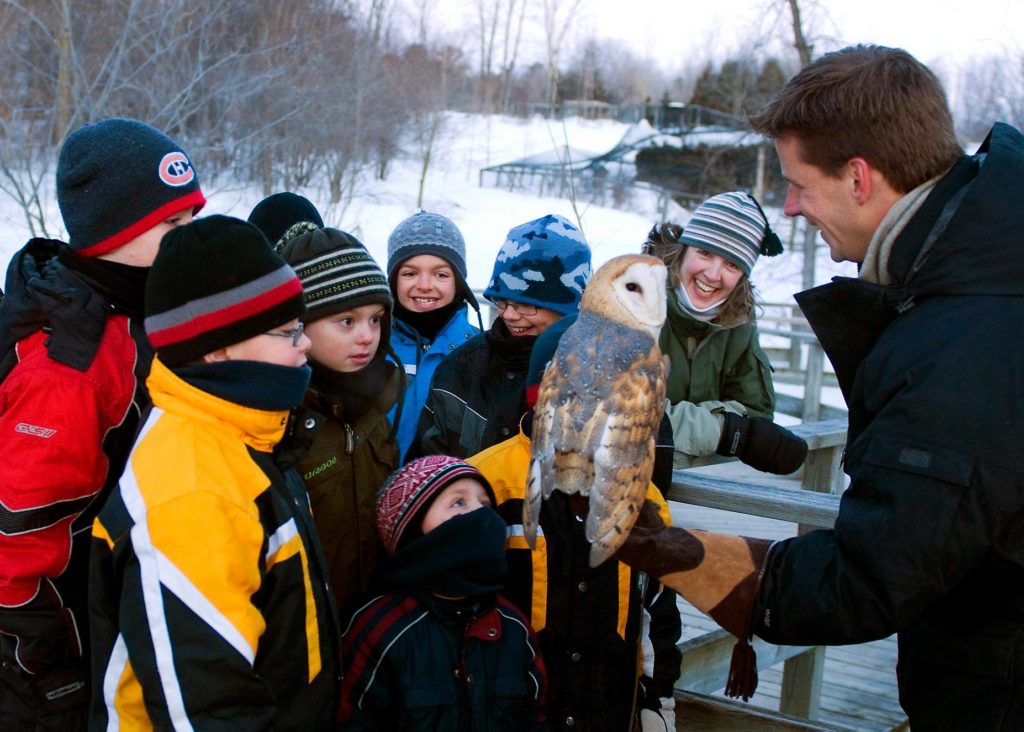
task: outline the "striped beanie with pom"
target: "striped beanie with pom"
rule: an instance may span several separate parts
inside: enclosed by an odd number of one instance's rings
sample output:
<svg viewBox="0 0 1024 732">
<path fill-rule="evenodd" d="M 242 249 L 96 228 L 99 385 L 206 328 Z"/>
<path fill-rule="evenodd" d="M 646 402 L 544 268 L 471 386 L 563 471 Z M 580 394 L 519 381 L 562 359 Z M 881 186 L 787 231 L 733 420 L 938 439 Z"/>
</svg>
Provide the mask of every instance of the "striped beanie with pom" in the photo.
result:
<svg viewBox="0 0 1024 732">
<path fill-rule="evenodd" d="M 412 461 L 393 473 L 382 487 L 377 499 L 376 512 L 378 534 L 389 556 L 394 556 L 399 548 L 421 535 L 420 525 L 433 500 L 449 485 L 462 478 L 471 478 L 483 485 L 494 506 L 496 502 L 491 485 L 477 469 L 457 458 L 441 455 L 434 455 L 420 458 Z"/>
<path fill-rule="evenodd" d="M 720 255 L 735 264 L 749 277 L 759 255 L 774 256 L 782 252 L 781 242 L 770 226 L 766 216 L 756 199 L 741 190 L 714 195 L 699 206 L 685 227 L 679 239 L 679 244 L 704 249 Z"/>
<path fill-rule="evenodd" d="M 145 295 L 145 329 L 161 361 L 171 367 L 198 360 L 207 354 L 267 332 L 301 316 L 304 311 L 301 283 L 291 268 L 274 253 L 263 234 L 254 226 L 238 219 L 215 214 L 175 228 L 165 235 L 147 280 Z"/>
</svg>

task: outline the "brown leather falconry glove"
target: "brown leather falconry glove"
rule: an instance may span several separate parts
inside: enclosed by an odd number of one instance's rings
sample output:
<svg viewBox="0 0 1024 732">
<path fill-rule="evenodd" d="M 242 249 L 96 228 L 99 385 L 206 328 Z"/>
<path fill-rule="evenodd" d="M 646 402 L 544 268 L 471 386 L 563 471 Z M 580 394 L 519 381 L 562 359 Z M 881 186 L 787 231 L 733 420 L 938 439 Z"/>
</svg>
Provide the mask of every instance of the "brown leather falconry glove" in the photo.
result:
<svg viewBox="0 0 1024 732">
<path fill-rule="evenodd" d="M 654 504 L 647 500 L 626 542 L 615 555 L 618 560 L 655 578 L 679 594 L 739 639 L 734 649 L 725 694 L 749 700 L 757 685 L 756 657 L 750 643 L 753 608 L 758 590 L 762 566 L 773 541 L 665 526 Z"/>
</svg>

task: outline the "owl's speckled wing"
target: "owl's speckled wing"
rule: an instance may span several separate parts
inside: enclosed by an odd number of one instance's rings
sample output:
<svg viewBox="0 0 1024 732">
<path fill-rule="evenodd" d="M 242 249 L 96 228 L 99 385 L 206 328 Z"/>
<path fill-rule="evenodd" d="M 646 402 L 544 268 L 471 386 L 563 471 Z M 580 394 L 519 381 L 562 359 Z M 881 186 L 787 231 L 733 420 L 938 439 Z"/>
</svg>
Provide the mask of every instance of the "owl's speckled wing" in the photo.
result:
<svg viewBox="0 0 1024 732">
<path fill-rule="evenodd" d="M 655 438 L 663 411 L 665 388 L 665 366 L 656 342 L 649 334 L 611 321 L 595 313 L 583 312 L 562 338 L 541 382 L 534 417 L 531 464 L 524 510 L 524 530 L 529 541 L 535 536 L 541 501 L 555 490 L 589 496 L 590 505 L 585 534 L 591 543 L 590 565 L 597 566 L 616 551 L 630 531 L 647 493 L 654 462 Z"/>
</svg>

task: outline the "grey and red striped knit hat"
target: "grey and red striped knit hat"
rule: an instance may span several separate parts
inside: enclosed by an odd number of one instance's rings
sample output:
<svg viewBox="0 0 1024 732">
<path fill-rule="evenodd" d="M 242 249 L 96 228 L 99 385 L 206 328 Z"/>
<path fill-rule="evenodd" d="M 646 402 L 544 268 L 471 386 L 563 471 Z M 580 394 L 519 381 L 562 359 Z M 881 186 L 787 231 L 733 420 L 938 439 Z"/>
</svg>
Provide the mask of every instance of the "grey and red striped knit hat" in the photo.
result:
<svg viewBox="0 0 1024 732">
<path fill-rule="evenodd" d="M 176 142 L 158 130 L 138 120 L 111 118 L 83 126 L 68 135 L 60 151 L 56 175 L 57 199 L 71 247 L 83 256 L 98 256 L 115 250 L 178 212 L 190 209 L 196 214 L 207 202 L 200 189 L 198 176 L 188 156 Z"/>
<path fill-rule="evenodd" d="M 376 506 L 377 528 L 379 536 L 389 556 L 393 556 L 400 547 L 421 535 L 420 524 L 431 504 L 444 488 L 461 478 L 471 478 L 483 485 L 494 506 L 496 502 L 492 488 L 486 479 L 476 468 L 457 458 L 443 455 L 433 455 L 415 459 L 390 475 L 379 493 Z"/>
<path fill-rule="evenodd" d="M 187 225 L 176 227 L 165 235 L 147 280 L 145 296 L 145 329 L 161 361 L 171 367 L 202 359 L 204 355 L 264 333 L 299 317 L 304 313 L 301 283 L 293 271 L 271 248 L 264 235 L 254 226 L 236 218 L 217 215 L 198 219 Z"/>
<path fill-rule="evenodd" d="M 708 250 L 721 256 L 735 264 L 749 277 L 759 255 L 774 256 L 783 251 L 781 241 L 771 228 L 766 216 L 756 199 L 742 191 L 733 191 L 712 196 L 698 207 L 686 225 L 679 239 L 679 244 Z"/>
</svg>

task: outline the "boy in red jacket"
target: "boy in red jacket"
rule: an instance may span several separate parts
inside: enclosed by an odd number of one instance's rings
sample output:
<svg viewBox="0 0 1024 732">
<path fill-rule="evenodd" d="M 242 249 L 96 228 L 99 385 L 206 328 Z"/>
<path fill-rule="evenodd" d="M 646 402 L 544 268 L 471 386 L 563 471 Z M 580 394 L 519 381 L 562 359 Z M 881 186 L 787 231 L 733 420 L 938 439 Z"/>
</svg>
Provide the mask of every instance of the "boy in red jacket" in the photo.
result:
<svg viewBox="0 0 1024 732">
<path fill-rule="evenodd" d="M 9 266 L 0 315 L 0 571 L 0 707 L 4 730 L 83 728 L 89 697 L 86 602 L 89 526 L 122 471 L 142 413 L 150 406 L 145 384 L 152 356 L 141 321 L 145 280 L 164 233 L 188 221 L 206 203 L 189 158 L 177 143 L 145 123 L 127 119 L 108 119 L 79 128 L 68 137 L 61 150 L 56 175 L 58 200 L 69 242 L 34 238 L 15 254 Z"/>
</svg>

